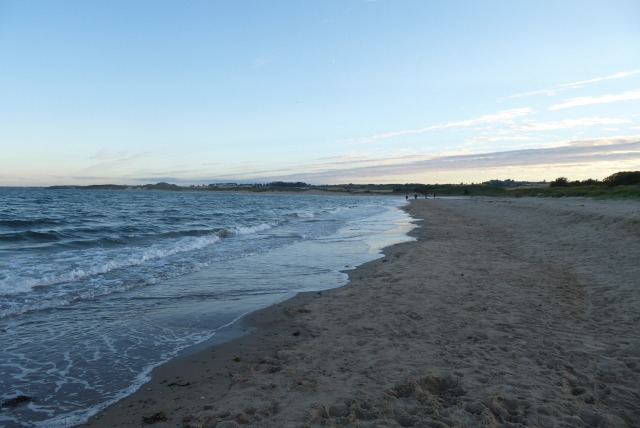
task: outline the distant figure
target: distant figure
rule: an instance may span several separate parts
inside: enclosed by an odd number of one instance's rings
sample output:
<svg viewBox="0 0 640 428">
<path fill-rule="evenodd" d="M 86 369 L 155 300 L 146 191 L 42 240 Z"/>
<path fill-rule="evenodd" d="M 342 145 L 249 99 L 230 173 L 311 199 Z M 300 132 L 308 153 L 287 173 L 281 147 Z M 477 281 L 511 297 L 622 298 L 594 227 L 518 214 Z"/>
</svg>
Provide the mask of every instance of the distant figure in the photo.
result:
<svg viewBox="0 0 640 428">
<path fill-rule="evenodd" d="M 436 194 L 434 192 L 433 196 L 434 200 L 436 198 Z"/>
<path fill-rule="evenodd" d="M 407 202 L 409 198 L 409 197 L 408 193 L 405 198 L 406 198 Z"/>
<path fill-rule="evenodd" d="M 414 200 L 417 200 L 418 196 L 416 193 L 414 196 Z"/>
</svg>

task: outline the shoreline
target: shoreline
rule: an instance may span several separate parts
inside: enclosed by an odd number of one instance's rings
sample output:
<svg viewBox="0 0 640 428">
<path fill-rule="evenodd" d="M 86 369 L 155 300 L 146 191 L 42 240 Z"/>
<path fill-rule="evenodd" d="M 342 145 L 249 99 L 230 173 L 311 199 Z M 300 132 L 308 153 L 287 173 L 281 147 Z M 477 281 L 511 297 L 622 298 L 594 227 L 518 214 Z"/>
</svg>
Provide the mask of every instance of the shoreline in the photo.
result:
<svg viewBox="0 0 640 428">
<path fill-rule="evenodd" d="M 338 287 L 317 291 L 303 291 L 261 309 L 245 314 L 228 326 L 218 330 L 212 338 L 181 351 L 175 357 L 153 369 L 150 375 L 151 379 L 143 384 L 133 393 L 108 406 L 89 418 L 87 422 L 71 426 L 81 427 L 148 426 L 149 422 L 144 422 L 144 418 L 149 418 L 162 412 L 166 415 L 170 412 L 175 416 L 166 420 L 161 418 L 154 422 L 154 427 L 186 425 L 193 420 L 192 413 L 201 410 L 201 406 L 192 406 L 203 398 L 201 388 L 207 388 L 207 398 L 221 396 L 233 385 L 232 372 L 239 369 L 248 361 L 259 361 L 265 355 L 276 352 L 282 348 L 299 344 L 308 336 L 301 334 L 302 327 L 296 316 L 305 311 L 298 308 L 324 295 L 349 286 L 350 278 L 348 283 Z M 343 270 L 349 277 L 366 265 L 383 261 L 383 257 L 366 262 L 354 269 Z M 412 218 L 411 223 L 417 225 L 406 234 L 413 238 L 412 232 L 418 228 L 421 220 Z M 384 248 L 383 255 L 389 248 L 413 243 L 414 241 L 393 244 Z M 192 401 L 188 406 L 176 405 L 180 401 Z M 213 382 L 206 385 L 201 385 L 203 379 Z M 406 206 L 398 208 L 408 211 Z M 205 404 L 204 409 L 211 407 Z"/>
<path fill-rule="evenodd" d="M 640 203 L 616 201 L 481 198 L 466 200 L 417 200 L 407 207 L 413 219 L 423 219 L 409 234 L 419 240 L 385 247 L 383 257 L 349 271 L 349 284 L 328 291 L 301 293 L 290 299 L 245 316 L 235 327 L 248 332 L 234 341 L 188 353 L 153 370 L 151 382 L 79 426 L 155 426 L 318 426 L 322 425 L 391 426 L 529 425 L 546 426 L 632 426 L 640 417 L 640 345 L 636 326 L 640 315 L 640 267 Z"/>
</svg>

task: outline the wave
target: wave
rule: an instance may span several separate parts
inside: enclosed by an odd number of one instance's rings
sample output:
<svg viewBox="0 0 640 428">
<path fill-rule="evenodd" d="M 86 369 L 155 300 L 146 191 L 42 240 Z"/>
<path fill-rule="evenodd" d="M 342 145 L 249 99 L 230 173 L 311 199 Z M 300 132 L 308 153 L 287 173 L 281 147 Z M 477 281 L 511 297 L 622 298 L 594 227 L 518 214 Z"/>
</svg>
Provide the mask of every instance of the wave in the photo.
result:
<svg viewBox="0 0 640 428">
<path fill-rule="evenodd" d="M 97 253 L 88 259 L 104 259 L 110 256 L 117 258 L 92 266 L 76 267 L 62 273 L 48 273 L 38 278 L 10 277 L 0 279 L 0 295 L 9 295 L 29 292 L 37 288 L 42 288 L 64 283 L 74 282 L 91 277 L 130 267 L 141 265 L 147 262 L 166 258 L 178 254 L 201 249 L 219 242 L 221 238 L 215 234 L 211 235 L 177 241 L 170 247 L 164 247 L 160 245 L 149 247 L 137 252 L 132 252 L 126 255 L 114 255 L 107 252 L 101 254 Z"/>
<path fill-rule="evenodd" d="M 95 246 L 100 247 L 118 245 L 134 245 L 137 243 L 153 241 L 163 241 L 172 239 L 193 238 L 205 237 L 214 235 L 220 238 L 226 238 L 235 235 L 245 235 L 252 234 L 267 230 L 274 226 L 265 223 L 254 226 L 238 226 L 234 227 L 213 229 L 207 228 L 196 229 L 176 230 L 156 234 L 148 233 L 146 234 L 137 229 L 130 230 L 129 233 L 121 233 L 111 236 L 94 238 L 80 239 L 68 242 L 65 245 L 72 247 L 90 247 Z"/>
<path fill-rule="evenodd" d="M 62 238 L 61 234 L 55 231 L 42 232 L 34 231 L 27 231 L 23 232 L 0 234 L 0 242 L 18 242 L 22 241 L 39 242 L 47 242 L 58 241 Z"/>
<path fill-rule="evenodd" d="M 64 224 L 64 221 L 57 220 L 55 219 L 44 218 L 40 219 L 32 219 L 26 220 L 22 219 L 2 220 L 0 218 L 0 227 L 4 226 L 4 227 L 16 229 L 23 228 L 58 225 Z"/>
<path fill-rule="evenodd" d="M 156 244 L 146 247 L 133 248 L 126 254 L 105 250 L 104 247 L 126 243 L 126 239 L 105 237 L 90 241 L 75 241 L 65 244 L 74 247 L 95 247 L 92 254 L 84 254 L 83 259 L 98 262 L 94 265 L 77 266 L 64 272 L 50 272 L 35 278 L 26 278 L 20 275 L 10 275 L 4 278 L 0 278 L 0 295 L 11 295 L 28 293 L 38 288 L 44 288 L 66 283 L 71 283 L 106 274 L 118 270 L 142 265 L 148 262 L 160 260 L 179 254 L 200 250 L 218 243 L 224 238 L 234 235 L 248 235 L 271 229 L 272 225 L 264 223 L 254 226 L 238 226 L 227 229 L 220 229 L 214 232 L 210 230 L 190 230 L 178 232 L 168 232 L 159 236 L 166 238 L 180 238 L 170 243 Z M 33 269 L 26 273 L 33 276 Z"/>
<path fill-rule="evenodd" d="M 4 308 L 0 308 L 0 319 L 13 315 L 19 315 L 35 311 L 51 309 L 62 308 L 70 305 L 74 302 L 81 299 L 88 299 L 110 294 L 120 291 L 126 291 L 127 287 L 123 287 L 100 291 L 96 290 L 90 292 L 82 293 L 82 295 L 75 296 L 55 297 L 50 297 L 46 299 L 30 301 L 30 302 L 17 306 L 13 306 Z M 0 293 L 2 289 L 0 284 Z"/>
<path fill-rule="evenodd" d="M 225 248 L 202 253 L 198 251 L 234 236 L 243 237 L 266 231 L 289 221 L 283 220 L 215 229 L 197 227 L 183 230 L 166 231 L 158 234 L 139 234 L 142 230 L 129 230 L 135 234 L 119 237 L 116 229 L 103 229 L 103 237 L 70 240 L 68 234 L 62 244 L 54 244 L 64 249 L 42 263 L 40 257 L 19 261 L 20 271 L 0 270 L 0 296 L 23 296 L 10 305 L 0 305 L 0 318 L 12 315 L 67 306 L 78 300 L 85 300 L 115 293 L 125 292 L 131 289 L 164 281 L 168 278 L 196 271 L 209 264 L 214 259 L 225 258 Z M 313 218 L 313 213 L 301 213 L 304 219 Z M 193 257 L 177 255 L 196 251 Z M 104 236 L 105 232 L 116 232 L 113 236 Z M 164 260 L 176 255 L 179 259 Z M 87 232 L 87 230 L 76 229 L 77 232 Z M 29 265 L 36 267 L 27 269 Z M 48 252 L 53 254 L 51 247 Z"/>
<path fill-rule="evenodd" d="M 193 237 L 197 237 L 204 236 L 216 233 L 216 230 L 208 229 L 189 229 L 187 230 L 173 231 L 161 233 L 162 234 L 156 235 L 160 238 L 174 238 Z"/>
</svg>

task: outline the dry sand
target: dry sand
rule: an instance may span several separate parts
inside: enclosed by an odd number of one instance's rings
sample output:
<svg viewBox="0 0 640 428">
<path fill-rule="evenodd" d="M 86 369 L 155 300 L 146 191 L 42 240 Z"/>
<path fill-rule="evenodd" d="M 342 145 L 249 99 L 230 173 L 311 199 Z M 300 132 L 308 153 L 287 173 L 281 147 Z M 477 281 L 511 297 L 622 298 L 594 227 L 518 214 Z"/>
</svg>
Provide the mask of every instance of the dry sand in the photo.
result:
<svg viewBox="0 0 640 428">
<path fill-rule="evenodd" d="M 350 284 L 335 290 L 300 295 L 284 303 L 248 316 L 244 325 L 257 327 L 253 332 L 229 344 L 202 350 L 158 368 L 152 381 L 136 393 L 91 420 L 90 427 L 141 426 L 155 419 L 154 427 L 234 427 L 238 426 L 293 427 L 309 426 L 418 427 L 474 426 L 599 427 L 640 426 L 640 202 L 575 199 L 500 199 L 479 198 L 467 200 L 412 200 L 408 211 L 422 222 L 412 233 L 418 240 L 385 249 L 385 257 L 350 271 Z"/>
</svg>

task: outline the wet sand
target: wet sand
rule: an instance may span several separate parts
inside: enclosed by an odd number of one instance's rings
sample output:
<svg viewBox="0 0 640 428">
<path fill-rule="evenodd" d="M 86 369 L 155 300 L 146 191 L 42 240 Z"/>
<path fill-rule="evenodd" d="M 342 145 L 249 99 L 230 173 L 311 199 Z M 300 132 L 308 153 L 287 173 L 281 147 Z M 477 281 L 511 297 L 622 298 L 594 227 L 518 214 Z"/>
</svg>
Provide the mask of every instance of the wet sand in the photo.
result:
<svg viewBox="0 0 640 428">
<path fill-rule="evenodd" d="M 153 380 L 132 395 L 91 419 L 88 426 L 218 427 L 385 426 L 442 427 L 452 426 L 633 427 L 640 421 L 640 202 L 577 199 L 506 199 L 478 198 L 463 200 L 412 200 L 408 210 L 421 226 L 410 233 L 418 240 L 386 248 L 384 257 L 349 272 L 350 284 L 335 290 L 304 294 L 246 317 L 237 329 L 246 329 L 245 336 L 223 345 L 205 347 L 168 363 L 154 371 Z"/>
</svg>

